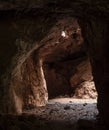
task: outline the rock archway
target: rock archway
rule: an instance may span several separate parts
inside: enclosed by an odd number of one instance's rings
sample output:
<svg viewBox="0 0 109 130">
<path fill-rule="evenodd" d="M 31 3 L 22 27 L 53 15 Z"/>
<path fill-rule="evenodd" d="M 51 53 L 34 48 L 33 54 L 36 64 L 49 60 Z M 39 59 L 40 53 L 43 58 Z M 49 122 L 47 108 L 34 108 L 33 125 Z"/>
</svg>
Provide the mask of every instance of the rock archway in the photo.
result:
<svg viewBox="0 0 109 130">
<path fill-rule="evenodd" d="M 8 73 L 6 73 L 7 77 L 9 72 L 10 73 L 10 77 L 5 78 L 5 82 L 9 82 L 9 86 L 10 86 L 9 90 L 4 90 L 7 91 L 8 95 L 6 98 L 9 98 L 9 103 L 8 101 L 9 108 L 5 109 L 5 111 L 10 113 L 11 111 L 16 113 L 22 113 L 23 108 L 24 109 L 33 108 L 37 106 L 45 106 L 48 100 L 48 95 L 50 99 L 51 98 L 57 96 L 61 94 L 63 95 L 68 94 L 66 95 L 72 96 L 75 94 L 75 96 L 81 97 L 83 96 L 79 92 L 78 88 L 76 91 L 77 86 L 82 86 L 83 82 L 87 81 L 87 74 L 86 78 L 82 73 L 84 73 L 81 71 L 86 71 L 86 75 L 89 71 L 89 81 L 92 81 L 91 73 L 91 69 L 89 64 L 88 49 L 84 42 L 81 32 L 81 29 L 78 23 L 76 18 L 70 17 L 69 16 L 63 17 L 63 16 L 58 19 L 56 23 L 50 30 L 46 37 L 42 39 L 41 43 L 40 41 L 41 46 L 36 43 L 35 43 L 33 47 L 28 45 L 28 46 L 24 45 L 26 44 L 22 39 L 18 39 L 16 40 L 16 44 L 18 47 L 18 53 L 13 59 L 12 66 L 13 64 L 12 72 L 10 72 L 11 68 L 10 69 Z M 88 69 L 84 70 L 83 68 L 85 67 Z M 84 64 L 82 69 L 81 64 Z M 15 22 L 13 26 L 15 26 Z M 76 76 L 76 72 L 78 73 Z M 90 94 L 90 98 L 92 94 Z M 16 64 L 15 62 L 16 59 Z M 15 68 L 14 66 L 15 63 Z"/>
<path fill-rule="evenodd" d="M 21 109 L 26 109 L 33 108 L 37 106 L 43 106 L 47 104 L 48 99 L 61 95 L 66 95 L 66 94 L 72 97 L 85 98 L 96 98 L 96 90 L 95 90 L 91 72 L 91 70 L 89 58 L 87 52 L 88 51 L 86 46 L 83 40 L 81 32 L 81 28 L 79 26 L 76 18 L 68 17 L 59 20 L 50 31 L 50 32 L 43 42 L 44 42 L 43 46 L 33 51 L 30 55 L 25 61 L 20 68 L 23 85 L 22 93 L 23 101 L 23 108 Z"/>
<path fill-rule="evenodd" d="M 81 30 L 76 18 L 68 17 L 68 16 L 65 18 L 61 18 L 50 30 L 47 36 L 43 39 L 40 47 L 31 49 L 27 56 L 28 57 L 22 57 L 25 59 L 20 58 L 17 65 L 13 71 L 12 73 L 13 75 L 11 81 L 10 88 L 10 92 L 11 96 L 10 96 L 12 103 L 19 114 L 20 113 L 25 109 L 28 109 L 33 108 L 37 106 L 43 106 L 47 104 L 48 98 L 52 98 L 56 96 L 59 96 L 59 94 L 65 95 L 66 94 L 73 97 L 74 94 L 76 98 L 77 97 L 83 97 L 82 95 L 85 97 L 85 92 L 86 87 L 84 90 L 84 94 L 81 94 L 80 94 L 82 91 L 80 93 L 78 87 L 79 86 L 81 90 L 81 88 L 85 82 L 86 81 L 92 82 L 91 67 L 90 69 L 89 61 L 90 63 L 87 50 L 88 52 L 87 46 L 86 46 L 82 37 Z M 89 95 L 94 98 L 96 97 L 96 93 L 94 97 L 93 96 L 93 94 L 95 90 L 93 84 L 92 87 L 87 91 L 91 91 Z M 89 79 L 87 81 L 87 79 L 89 75 Z M 88 92 L 86 94 L 88 97 Z M 83 68 L 81 66 L 82 64 Z"/>
</svg>

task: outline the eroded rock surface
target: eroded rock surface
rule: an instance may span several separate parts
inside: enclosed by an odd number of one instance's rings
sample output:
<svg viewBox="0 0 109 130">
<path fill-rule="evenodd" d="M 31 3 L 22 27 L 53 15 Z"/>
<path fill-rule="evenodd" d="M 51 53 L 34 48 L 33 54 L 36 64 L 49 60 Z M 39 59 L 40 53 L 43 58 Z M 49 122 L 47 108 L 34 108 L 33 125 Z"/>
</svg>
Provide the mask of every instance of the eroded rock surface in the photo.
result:
<svg viewBox="0 0 109 130">
<path fill-rule="evenodd" d="M 57 17 L 65 15 L 75 16 L 79 18 L 79 23 L 82 29 L 82 33 L 84 38 L 85 44 L 86 42 L 89 48 L 92 69 L 95 83 L 98 94 L 98 107 L 102 121 L 109 129 L 109 119 L 108 121 L 109 113 L 109 101 L 106 99 L 109 99 L 109 93 L 108 95 L 109 89 L 109 55 L 108 53 L 109 47 L 108 43 L 109 39 L 108 34 L 109 36 L 109 24 L 108 26 L 109 20 L 109 0 L 94 0 L 96 1 L 88 0 L 76 0 L 72 1 L 70 0 L 64 1 L 66 0 L 44 1 L 36 1 L 35 5 L 34 0 L 31 4 L 30 1 L 24 1 L 22 2 L 17 0 L 15 1 L 1 1 L 0 8 L 1 8 L 0 13 L 1 13 L 0 18 L 1 16 L 0 25 L 0 35 L 2 44 L 0 48 L 0 66 L 1 70 L 0 77 L 0 88 L 1 86 L 0 93 L 0 113 L 4 112 L 8 113 L 10 112 L 14 113 L 18 113 L 17 102 L 18 101 L 22 103 L 22 99 L 20 93 L 21 88 L 19 76 L 16 76 L 15 70 L 19 70 L 17 66 L 23 60 L 18 60 L 23 56 L 22 51 L 18 52 L 18 49 L 25 50 L 21 48 L 30 45 L 28 49 L 30 50 L 26 49 L 26 56 L 24 53 L 24 61 L 29 57 L 28 52 L 33 49 L 32 42 L 26 39 L 25 45 L 16 46 L 16 39 L 23 41 L 25 41 L 24 39 L 29 37 L 31 40 L 30 35 L 35 38 L 38 43 L 42 40 L 47 33 L 50 27 L 54 25 L 56 22 Z M 29 33 L 28 29 L 33 23 L 27 25 L 23 18 L 25 15 L 29 19 L 33 16 L 37 17 L 38 21 L 36 25 L 36 31 Z M 13 25 L 13 20 L 18 21 L 23 21 L 19 24 L 22 25 L 20 30 L 17 31 L 12 28 L 14 26 L 16 29 L 16 24 Z M 33 2 L 35 6 L 31 6 Z M 14 91 L 14 99 L 12 94 Z M 20 110 L 22 110 L 22 106 L 21 104 Z M 34 35 L 37 32 L 38 36 Z M 46 18 L 43 21 L 42 18 Z M 34 49 L 37 49 L 36 45 Z M 14 85 L 16 81 L 17 85 Z M 27 37 L 22 37 L 22 35 L 25 36 Z M 36 7 L 37 4 L 39 8 Z M 38 26 L 40 22 L 40 27 Z M 40 38 L 38 37 L 40 33 Z M 34 7 L 31 9 L 29 8 Z M 24 16 L 20 17 L 19 16 Z M 64 37 L 64 32 L 63 35 Z M 16 71 L 19 72 L 21 71 Z"/>
<path fill-rule="evenodd" d="M 78 98 L 84 98 L 82 99 L 93 98 L 91 99 L 97 98 L 97 94 L 94 82 L 93 80 L 92 71 L 89 59 L 83 61 L 78 65 L 76 67 L 76 71 L 74 75 L 73 74 L 70 80 L 72 86 L 75 90 L 73 97 Z"/>
</svg>

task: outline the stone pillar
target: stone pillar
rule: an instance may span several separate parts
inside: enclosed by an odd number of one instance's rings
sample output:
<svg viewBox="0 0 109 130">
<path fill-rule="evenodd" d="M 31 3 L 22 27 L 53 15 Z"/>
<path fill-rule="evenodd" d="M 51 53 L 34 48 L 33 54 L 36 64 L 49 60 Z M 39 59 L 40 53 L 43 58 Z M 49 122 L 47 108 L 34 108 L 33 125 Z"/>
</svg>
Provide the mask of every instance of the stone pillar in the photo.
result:
<svg viewBox="0 0 109 130">
<path fill-rule="evenodd" d="M 17 62 L 17 66 L 13 70 L 10 75 L 9 75 L 5 78 L 4 79 L 3 84 L 5 88 L 3 92 L 4 92 L 4 95 L 1 100 L 0 103 L 2 105 L 0 109 L 0 113 L 13 114 L 22 114 L 22 111 L 25 109 L 29 109 L 33 108 L 37 106 L 45 106 L 48 100 L 48 94 L 47 90 L 46 83 L 42 66 L 43 66 L 43 61 L 38 55 L 33 52 L 24 62 L 22 65 L 22 57 L 20 62 Z"/>
<path fill-rule="evenodd" d="M 23 94 L 24 100 L 24 108 L 27 109 L 32 108 L 30 107 L 41 106 L 47 105 L 46 104 L 48 100 L 48 94 L 47 90 L 46 83 L 43 70 L 42 66 L 43 62 L 42 59 L 37 56 L 35 56 L 31 55 L 25 62 L 22 66 L 22 72 L 23 76 L 24 88 Z"/>
</svg>

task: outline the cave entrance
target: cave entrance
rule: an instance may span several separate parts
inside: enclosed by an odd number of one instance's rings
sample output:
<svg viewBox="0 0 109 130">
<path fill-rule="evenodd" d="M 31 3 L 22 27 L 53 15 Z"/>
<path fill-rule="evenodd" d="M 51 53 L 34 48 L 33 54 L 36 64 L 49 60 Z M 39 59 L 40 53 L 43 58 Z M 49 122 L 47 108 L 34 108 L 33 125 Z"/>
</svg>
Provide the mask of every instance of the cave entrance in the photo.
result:
<svg viewBox="0 0 109 130">
<path fill-rule="evenodd" d="M 64 120 L 68 120 L 72 119 L 75 120 L 82 117 L 87 118 L 93 118 L 97 114 L 96 103 L 96 99 L 97 95 L 94 84 L 92 74 L 90 62 L 88 54 L 88 48 L 86 45 L 82 36 L 81 29 L 78 23 L 76 18 L 69 17 L 67 18 L 62 18 L 53 26 L 48 34 L 42 41 L 42 46 L 31 53 L 30 57 L 28 58 L 22 66 L 23 80 L 25 84 L 24 94 L 24 109 L 28 110 L 35 107 L 35 114 L 39 116 L 43 117 L 47 119 Z"/>
<path fill-rule="evenodd" d="M 93 80 L 92 72 L 89 58 L 88 53 L 88 49 L 85 43 L 81 33 L 81 29 L 77 21 L 77 19 L 73 18 L 68 18 L 66 19 L 62 19 L 57 22 L 56 26 L 55 26 L 51 29 L 50 33 L 46 39 L 45 40 L 45 44 L 39 51 L 39 57 L 41 57 L 43 61 L 42 67 L 44 72 L 44 77 L 45 79 L 48 92 L 48 101 L 47 105 L 43 108 L 38 109 L 37 113 L 39 113 L 45 118 L 53 120 L 74 120 L 82 118 L 90 119 L 94 119 L 97 113 L 96 102 L 97 94 Z M 42 113 L 38 112 L 41 111 Z"/>
</svg>

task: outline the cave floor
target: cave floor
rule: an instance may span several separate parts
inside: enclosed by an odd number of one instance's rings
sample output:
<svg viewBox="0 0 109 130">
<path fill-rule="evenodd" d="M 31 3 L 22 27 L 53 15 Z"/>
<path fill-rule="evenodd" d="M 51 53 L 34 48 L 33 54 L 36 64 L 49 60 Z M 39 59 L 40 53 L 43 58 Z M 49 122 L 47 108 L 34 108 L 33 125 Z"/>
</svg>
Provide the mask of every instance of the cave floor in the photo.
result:
<svg viewBox="0 0 109 130">
<path fill-rule="evenodd" d="M 33 114 L 34 112 L 35 116 L 36 116 L 40 118 L 44 121 L 44 119 L 46 123 L 43 124 L 48 124 L 49 124 L 49 128 L 48 125 L 45 125 L 43 129 L 43 125 L 40 127 L 42 127 L 41 130 L 45 129 L 46 128 L 48 130 L 63 130 L 61 129 L 68 130 L 78 130 L 93 129 L 94 126 L 93 126 L 96 119 L 96 117 L 98 113 L 96 103 L 97 105 L 97 103 L 96 99 L 82 99 L 64 98 L 58 98 L 50 100 L 46 106 L 42 107 L 38 107 L 35 109 L 25 111 L 24 114 Z"/>
<path fill-rule="evenodd" d="M 24 113 L 27 114 L 27 113 L 29 114 L 33 114 L 33 113 L 38 116 L 45 119 L 49 120 L 68 121 L 74 122 L 79 120 L 80 119 L 86 119 L 88 120 L 95 119 L 98 112 L 97 113 L 96 99 L 81 99 L 65 98 L 55 98 L 57 99 L 53 99 L 49 100 L 48 104 L 46 106 L 42 107 L 38 107 L 34 109 L 25 111 Z"/>
<path fill-rule="evenodd" d="M 14 115 L 1 115 L 0 118 L 0 130 L 95 130 L 94 127 L 96 122 L 95 118 L 98 113 L 96 105 L 96 100 L 90 99 L 80 99 L 62 98 L 57 98 L 59 99 L 55 99 L 49 100 L 49 101 L 47 105 L 43 107 L 38 107 L 34 109 L 29 109 L 23 112 L 23 114 L 18 116 Z"/>
</svg>

